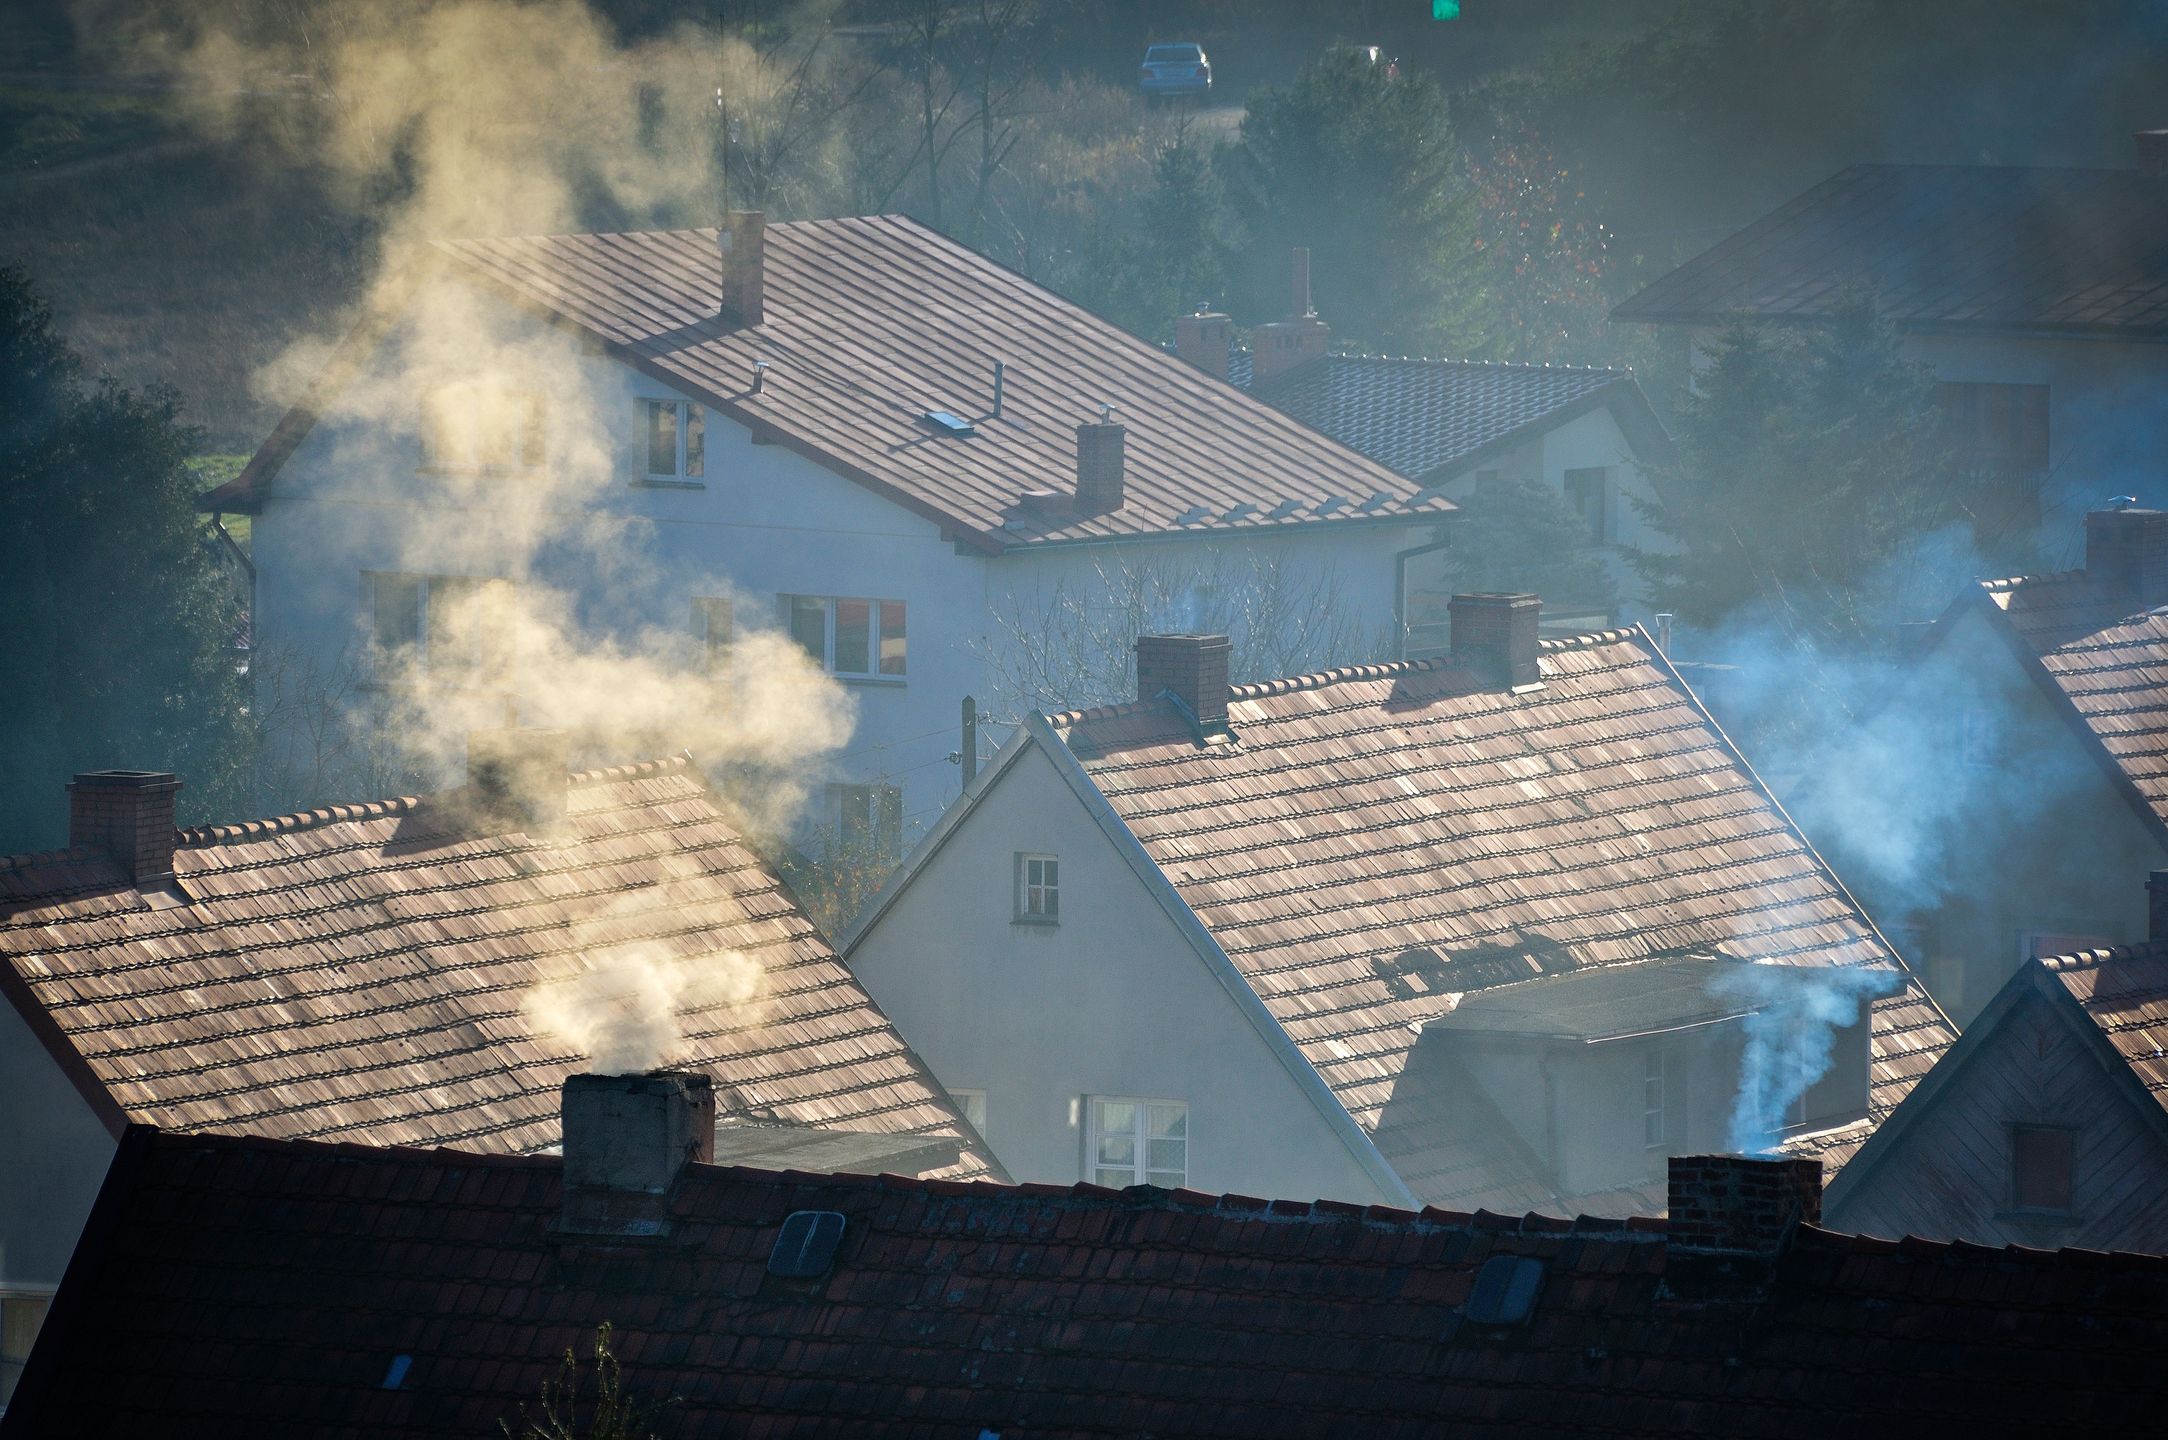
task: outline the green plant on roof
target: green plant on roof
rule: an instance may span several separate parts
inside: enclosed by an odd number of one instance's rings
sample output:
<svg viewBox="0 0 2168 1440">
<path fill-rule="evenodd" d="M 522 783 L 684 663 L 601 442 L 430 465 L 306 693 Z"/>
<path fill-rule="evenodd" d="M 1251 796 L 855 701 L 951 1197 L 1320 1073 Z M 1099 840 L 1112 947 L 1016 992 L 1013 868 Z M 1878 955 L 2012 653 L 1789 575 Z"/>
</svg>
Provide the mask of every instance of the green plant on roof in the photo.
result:
<svg viewBox="0 0 2168 1440">
<path fill-rule="evenodd" d="M 624 1392 L 620 1366 L 611 1344 L 612 1326 L 606 1322 L 598 1326 L 592 1344 L 592 1365 L 583 1364 L 573 1348 L 565 1350 L 558 1372 L 542 1383 L 538 1414 L 522 1404 L 517 1422 L 499 1421 L 506 1440 L 656 1440 L 650 1424 L 657 1410 L 678 1402 L 676 1396 L 658 1404 L 640 1402 Z"/>
</svg>

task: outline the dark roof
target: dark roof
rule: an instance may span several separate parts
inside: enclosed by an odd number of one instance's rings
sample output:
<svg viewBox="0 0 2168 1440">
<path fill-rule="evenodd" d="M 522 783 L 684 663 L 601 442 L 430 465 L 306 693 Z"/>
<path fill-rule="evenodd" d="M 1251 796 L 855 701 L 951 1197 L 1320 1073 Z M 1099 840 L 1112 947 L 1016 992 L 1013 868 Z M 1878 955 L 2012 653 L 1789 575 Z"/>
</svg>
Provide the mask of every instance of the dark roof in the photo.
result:
<svg viewBox="0 0 2168 1440">
<path fill-rule="evenodd" d="M 1627 370 L 1333 354 L 1305 363 L 1260 385 L 1250 383 L 1249 352 L 1238 352 L 1241 364 L 1230 363 L 1230 376 L 1263 400 L 1314 429 L 1412 479 L 1428 479 L 1502 453 L 1531 436 L 1604 404 L 1616 408 L 1632 442 L 1652 460 L 1668 441 L 1631 372 Z"/>
<path fill-rule="evenodd" d="M 1800 1226 L 1760 1287 L 1705 1287 L 1658 1220 L 1551 1221 L 1158 1191 L 967 1184 L 689 1167 L 672 1198 L 673 1239 L 615 1249 L 564 1247 L 557 1160 L 135 1132 L 124 1143 L 0 1436 L 486 1436 L 533 1404 L 544 1381 L 607 1320 L 630 1395 L 671 1402 L 652 1423 L 663 1437 L 1221 1437 L 1257 1440 L 1328 1435 L 1720 1435 L 2133 1433 L 2158 1419 L 2168 1334 L 2168 1259 L 1871 1240 Z M 806 1281 L 769 1277 L 765 1263 L 788 1215 L 838 1211 L 846 1222 L 831 1272 Z M 1486 1325 L 1472 1299 L 1488 1261 L 1536 1262 L 1526 1319 Z"/>
<path fill-rule="evenodd" d="M 435 251 L 452 270 L 596 337 L 611 354 L 752 428 L 757 438 L 794 447 L 984 549 L 1184 530 L 1219 532 L 1431 518 L 1452 508 L 1437 498 L 1414 505 L 1414 484 L 1011 272 L 901 216 L 779 223 L 765 229 L 765 323 L 747 328 L 717 315 L 720 263 L 713 229 L 441 241 Z M 1104 515 L 1026 512 L 1019 503 L 1027 490 L 1074 491 L 1077 424 L 1095 418 L 1105 402 L 1127 428 L 1125 504 Z M 251 469 L 201 502 L 208 509 L 251 510 L 262 504 L 277 461 Z M 934 435 L 921 417 L 937 409 L 977 422 L 970 439 Z M 282 458 L 327 399 L 320 396 L 275 436 Z M 988 416 L 994 362 L 1007 363 L 1003 417 Z M 749 390 L 755 360 L 769 364 L 761 393 Z"/>
<path fill-rule="evenodd" d="M 2155 339 L 2168 335 L 2168 180 L 2131 170 L 1895 165 L 1861 165 L 1832 177 L 1665 276 L 1614 310 L 1614 319 L 1709 324 L 1739 313 L 1778 320 L 1826 316 L 1851 291 L 1872 290 L 1891 320 L 1923 328 Z"/>
<path fill-rule="evenodd" d="M 1644 634 L 1637 629 L 1541 642 L 1542 689 L 1514 695 L 1446 659 L 1377 665 L 1235 687 L 1228 717 L 1238 743 L 1199 747 L 1187 719 L 1166 699 L 1052 716 L 1052 726 L 1137 841 L 1415 1196 L 1424 1202 L 1515 1209 L 1578 1208 L 1586 1198 L 1553 1195 L 1526 1154 L 1498 1149 L 1492 1117 L 1467 1099 L 1475 1088 L 1442 1055 L 1418 1061 L 1421 1025 L 1470 992 L 1565 971 L 1708 954 L 1783 965 L 1873 967 L 1899 977 L 1898 989 L 1873 1005 L 1871 1118 L 1794 1142 L 1837 1167 L 1955 1037 L 1952 1027 Z"/>
<path fill-rule="evenodd" d="M 572 776 L 563 828 L 531 834 L 470 825 L 457 804 L 410 798 L 181 832 L 174 871 L 186 905 L 138 890 L 103 856 L 80 850 L 0 861 L 0 986 L 107 1116 L 172 1128 L 530 1152 L 558 1143 L 558 1086 L 583 1058 L 531 1022 L 521 1003 L 536 983 L 567 967 L 634 955 L 723 963 L 733 951 L 757 962 L 761 989 L 750 1003 L 703 993 L 681 1005 L 682 1061 L 715 1075 L 721 1112 L 800 1125 L 967 1138 L 967 1124 L 683 757 Z M 959 1173 L 992 1172 L 975 1146 L 967 1149 Z"/>
</svg>

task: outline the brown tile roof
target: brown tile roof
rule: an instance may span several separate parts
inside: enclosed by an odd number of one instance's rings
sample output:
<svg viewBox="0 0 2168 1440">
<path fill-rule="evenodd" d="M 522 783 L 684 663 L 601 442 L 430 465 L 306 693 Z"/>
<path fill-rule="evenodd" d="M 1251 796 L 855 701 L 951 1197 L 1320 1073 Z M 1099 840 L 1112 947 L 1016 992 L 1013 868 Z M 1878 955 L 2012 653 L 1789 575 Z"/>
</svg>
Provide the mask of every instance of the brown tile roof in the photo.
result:
<svg viewBox="0 0 2168 1440">
<path fill-rule="evenodd" d="M 2168 1109 L 2168 942 L 2152 941 L 2045 959 L 2040 962 L 2088 1015 L 2109 1045 L 2157 1102 Z"/>
<path fill-rule="evenodd" d="M 1791 320 L 1828 315 L 1850 290 L 1873 290 L 1887 315 L 1901 324 L 1937 328 L 2155 339 L 2168 335 L 2168 186 L 2139 171 L 1972 166 L 1862 165 L 1842 171 L 1662 278 L 1614 310 L 1616 320 L 1715 324 L 1736 313 Z"/>
<path fill-rule="evenodd" d="M 1166 700 L 1067 713 L 1051 721 L 1113 808 L 1334 1093 L 1421 1201 L 1537 1209 L 1578 1208 L 1579 1198 L 1549 1192 L 1532 1157 L 1498 1148 L 1502 1127 L 1469 1098 L 1474 1087 L 1419 1040 L 1419 1025 L 1458 993 L 1577 968 L 1700 954 L 1810 966 L 1871 966 L 1903 974 L 1902 988 L 1873 1007 L 1871 1119 L 1794 1143 L 1838 1167 L 1953 1040 L 1955 1032 L 1644 635 L 1634 629 L 1542 643 L 1543 689 L 1518 696 L 1480 682 L 1448 660 L 1368 666 L 1235 688 L 1229 717 L 1240 743 L 1201 747 Z"/>
<path fill-rule="evenodd" d="M 1660 1221 L 1552 1221 L 1159 1191 L 964 1184 L 691 1167 L 673 1195 L 674 1242 L 611 1253 L 567 1251 L 557 1233 L 559 1161 L 134 1132 L 124 1144 L 0 1436 L 479 1436 L 530 1407 L 566 1349 L 586 1350 L 598 1322 L 611 1322 L 628 1394 L 673 1399 L 651 1422 L 661 1436 L 790 1437 L 1281 1440 L 1329 1435 L 2009 1435 L 2144 1433 L 2168 1399 L 2168 1259 L 1869 1239 L 1800 1226 L 1761 1286 L 1744 1293 L 1693 1289 L 1694 1266 Z M 840 1212 L 846 1223 L 831 1272 L 808 1281 L 770 1278 L 764 1265 L 786 1217 L 802 1209 Z M 1526 1260 L 1537 1281 L 1524 1321 L 1491 1325 L 1473 1302 L 1485 1265 Z"/>
<path fill-rule="evenodd" d="M 2082 729 L 2097 745 L 2144 815 L 2157 831 L 2168 824 L 2168 610 L 2134 614 L 2118 594 L 2082 571 L 1981 582 L 1980 589 L 2052 689 L 2066 701 Z"/>
<path fill-rule="evenodd" d="M 983 549 L 1183 530 L 1212 533 L 1439 516 L 1453 507 L 1434 497 L 1417 505 L 1415 484 L 915 222 L 892 216 L 784 223 L 766 228 L 765 323 L 747 328 L 717 317 L 720 265 L 714 230 L 456 240 L 436 246 L 452 269 L 597 337 L 612 354 L 752 428 L 757 437 L 793 446 Z M 1074 490 L 1076 429 L 1105 403 L 1127 427 L 1127 503 L 1109 515 L 1025 514 L 1018 503 L 1026 490 Z M 205 509 L 250 510 L 260 504 L 276 465 L 262 466 L 204 499 Z M 975 438 L 937 436 L 921 420 L 928 410 L 946 410 L 978 423 Z M 988 419 L 994 361 L 1008 364 L 1003 417 Z M 769 364 L 761 394 L 749 392 L 755 360 Z M 277 441 L 291 450 L 290 426 Z"/>
<path fill-rule="evenodd" d="M 692 959 L 737 950 L 759 961 L 766 985 L 750 1007 L 711 998 L 683 1009 L 684 1061 L 714 1073 L 723 1110 L 807 1126 L 969 1136 L 949 1101 L 682 757 L 573 776 L 569 816 L 560 832 L 476 834 L 449 805 L 411 798 L 181 832 L 174 868 L 185 906 L 133 889 L 103 857 L 70 851 L 0 862 L 0 986 L 109 1116 L 176 1129 L 530 1152 L 558 1143 L 557 1088 L 582 1058 L 530 1025 L 521 1001 L 548 966 L 641 950 Z M 983 1156 L 968 1148 L 959 1174 L 995 1173 Z"/>
</svg>

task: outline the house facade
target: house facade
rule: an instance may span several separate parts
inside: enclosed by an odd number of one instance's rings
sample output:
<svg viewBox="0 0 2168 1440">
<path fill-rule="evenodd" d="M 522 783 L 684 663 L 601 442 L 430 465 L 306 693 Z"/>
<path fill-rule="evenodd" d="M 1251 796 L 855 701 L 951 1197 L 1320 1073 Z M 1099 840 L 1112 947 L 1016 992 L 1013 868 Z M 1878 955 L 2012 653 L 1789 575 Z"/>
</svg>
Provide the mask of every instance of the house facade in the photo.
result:
<svg viewBox="0 0 2168 1440">
<path fill-rule="evenodd" d="M 0 1155 L 0 1290 L 12 1367 L 38 1329 L 120 1139 L 130 1126 L 529 1154 L 559 1144 L 557 1089 L 587 1056 L 616 1056 L 633 1069 L 671 1057 L 695 1062 L 716 1081 L 725 1155 L 826 1156 L 831 1164 L 998 1176 L 961 1114 L 839 961 L 685 756 L 568 776 L 563 737 L 525 731 L 476 736 L 468 786 L 435 796 L 347 805 L 275 819 L 175 831 L 176 777 L 128 770 L 76 777 L 69 848 L 0 861 Z"/>
<path fill-rule="evenodd" d="M 252 514 L 258 647 L 331 669 L 353 656 L 366 700 L 375 657 L 425 655 L 428 684 L 498 691 L 517 713 L 549 723 L 550 677 L 482 669 L 431 619 L 490 581 L 548 591 L 581 633 L 673 653 L 688 674 L 717 673 L 716 708 L 732 704 L 721 655 L 749 630 L 787 633 L 849 693 L 857 725 L 819 796 L 831 821 L 878 833 L 892 852 L 960 791 L 960 702 L 970 696 L 990 721 L 1018 713 L 1011 688 L 1046 607 L 1073 617 L 1080 637 L 1127 622 L 1122 603 L 1243 616 L 1265 630 L 1329 596 L 1335 642 L 1347 653 L 1398 654 L 1402 556 L 1432 542 L 1451 503 L 923 228 L 897 217 L 765 225 L 756 214 L 716 231 L 448 242 L 350 343 L 240 477 L 204 500 L 206 510 Z"/>
<path fill-rule="evenodd" d="M 1981 1012 L 2025 960 L 2137 941 L 2146 935 L 2147 915 L 2137 880 L 2168 862 L 2168 774 L 2155 739 L 2168 716 L 2162 665 L 2167 656 L 2168 513 L 2130 508 L 2087 515 L 2084 566 L 2064 573 L 1986 581 L 1967 588 L 1939 619 L 1886 699 L 1856 730 L 1834 742 L 1790 802 L 1802 824 L 1883 921 L 1939 999 L 1962 1022 Z"/>
<path fill-rule="evenodd" d="M 1181 1184 L 1566 1214 L 1658 1206 L 1665 1157 L 1699 1147 L 1771 1144 L 1840 1165 L 1955 1032 L 1639 630 L 1540 641 L 1535 596 L 1459 597 L 1450 656 L 1229 687 L 1221 638 L 1171 635 L 1140 640 L 1138 701 L 1032 719 L 863 913 L 842 943 L 847 962 L 974 1114 L 1011 1173 L 1036 1181 Z M 1771 1076 L 1754 1037 L 1816 1007 L 1833 1016 L 1826 1067 Z"/>
<path fill-rule="evenodd" d="M 1826 1207 L 1832 1224 L 1872 1234 L 2153 1253 L 2168 1250 L 2168 1116 L 2160 1099 L 2168 1068 L 2153 1040 L 2168 989 L 2168 871 L 2149 881 L 2150 935 L 2138 943 L 2025 961 L 1830 1188 Z"/>
<path fill-rule="evenodd" d="M 2168 131 L 2135 136 L 2137 165 L 2130 170 L 1864 164 L 1847 169 L 1715 246 L 1617 307 L 1614 319 L 1686 326 L 1703 342 L 1736 317 L 1809 325 L 1855 295 L 1870 293 L 1902 332 L 1909 355 L 1933 369 L 1950 445 L 1971 463 L 2007 477 L 2017 518 L 2033 520 L 2053 502 L 2089 504 L 2126 492 L 2149 504 L 2168 504 L 2156 463 L 2168 433 L 2160 398 L 2168 389 L 2168 277 Z"/>
</svg>

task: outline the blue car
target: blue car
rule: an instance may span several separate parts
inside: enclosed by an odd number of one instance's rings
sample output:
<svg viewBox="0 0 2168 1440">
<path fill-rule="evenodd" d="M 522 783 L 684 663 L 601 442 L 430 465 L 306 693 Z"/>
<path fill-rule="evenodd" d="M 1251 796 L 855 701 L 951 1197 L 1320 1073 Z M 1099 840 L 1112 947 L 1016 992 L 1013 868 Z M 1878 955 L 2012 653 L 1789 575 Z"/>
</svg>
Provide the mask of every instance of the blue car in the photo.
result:
<svg viewBox="0 0 2168 1440">
<path fill-rule="evenodd" d="M 1213 82 L 1210 62 L 1199 44 L 1178 42 L 1149 45 L 1140 67 L 1140 88 L 1146 96 L 1163 96 L 1209 94 Z"/>
</svg>

